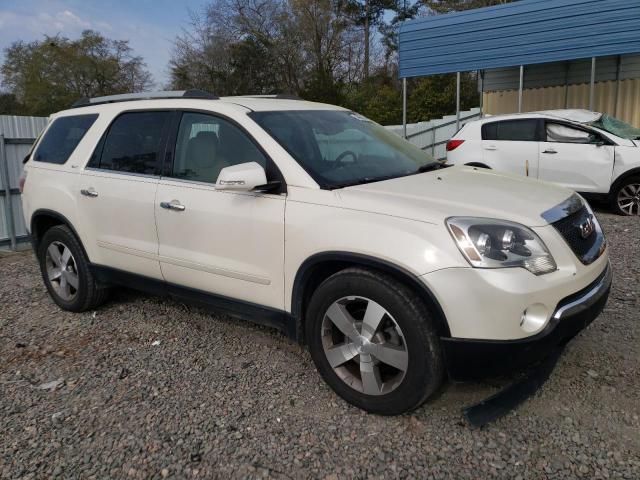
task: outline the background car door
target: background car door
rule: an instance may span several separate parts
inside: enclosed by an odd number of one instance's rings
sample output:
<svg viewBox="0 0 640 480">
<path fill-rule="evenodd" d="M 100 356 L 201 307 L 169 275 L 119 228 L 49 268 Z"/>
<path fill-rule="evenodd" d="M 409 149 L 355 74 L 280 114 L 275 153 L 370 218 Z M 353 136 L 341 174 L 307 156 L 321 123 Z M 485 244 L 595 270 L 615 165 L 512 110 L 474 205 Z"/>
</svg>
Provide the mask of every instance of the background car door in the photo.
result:
<svg viewBox="0 0 640 480">
<path fill-rule="evenodd" d="M 164 149 L 164 142 L 172 112 L 145 111 L 123 113 L 115 119 L 99 143 L 80 180 L 78 191 L 79 225 L 84 231 L 83 237 L 91 240 L 85 245 L 92 262 L 153 278 L 162 279 L 158 258 L 158 243 L 154 210 L 155 198 L 159 177 L 159 160 Z"/>
<path fill-rule="evenodd" d="M 537 119 L 517 119 L 485 123 L 482 127 L 482 148 L 483 162 L 491 168 L 499 171 L 503 171 L 536 178 L 538 169 L 538 147 L 537 143 L 540 138 L 541 121 Z"/>
<path fill-rule="evenodd" d="M 538 179 L 557 183 L 579 192 L 592 192 L 605 193 L 609 191 L 614 163 L 614 146 L 594 132 L 560 123 L 546 121 L 545 127 L 545 140 L 539 144 L 540 155 Z"/>
<path fill-rule="evenodd" d="M 263 166 L 267 165 L 268 159 L 244 131 L 231 122 L 218 116 L 193 112 L 184 112 L 179 123 L 172 162 L 159 184 L 156 199 L 156 210 L 161 268 L 165 279 L 170 283 L 278 309 L 283 309 L 284 235 L 285 195 L 244 192 L 217 191 L 214 185 L 222 168 L 246 162 L 256 162 Z M 170 208 L 162 208 L 163 201 L 172 204 Z"/>
</svg>

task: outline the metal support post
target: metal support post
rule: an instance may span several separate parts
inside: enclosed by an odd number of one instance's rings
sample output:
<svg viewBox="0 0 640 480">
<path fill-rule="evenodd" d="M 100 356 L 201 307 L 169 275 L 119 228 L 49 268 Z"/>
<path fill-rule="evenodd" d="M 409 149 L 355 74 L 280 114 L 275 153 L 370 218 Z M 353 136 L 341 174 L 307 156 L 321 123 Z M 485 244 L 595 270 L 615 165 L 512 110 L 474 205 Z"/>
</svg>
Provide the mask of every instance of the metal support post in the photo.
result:
<svg viewBox="0 0 640 480">
<path fill-rule="evenodd" d="M 456 131 L 458 131 L 460 127 L 460 97 L 461 77 L 461 73 L 457 71 L 456 82 Z"/>
<path fill-rule="evenodd" d="M 3 134 L 0 134 L 0 178 L 4 192 L 5 199 L 4 206 L 4 212 L 6 220 L 7 230 L 10 241 L 11 249 L 16 251 L 16 239 L 15 226 L 13 212 L 12 196 L 10 184 L 10 180 L 8 164 L 8 160 L 6 155 L 5 138 Z"/>
<path fill-rule="evenodd" d="M 402 81 L 403 89 L 403 136 L 406 140 L 407 136 L 407 79 L 403 77 L 403 83 Z"/>
<path fill-rule="evenodd" d="M 591 70 L 590 88 L 589 101 L 589 110 L 593 111 L 595 107 L 595 84 L 596 62 L 596 57 L 592 57 Z"/>
<path fill-rule="evenodd" d="M 519 81 L 518 102 L 518 113 L 522 113 L 523 95 L 523 88 L 524 70 L 524 66 L 520 64 L 519 75 Z"/>
</svg>

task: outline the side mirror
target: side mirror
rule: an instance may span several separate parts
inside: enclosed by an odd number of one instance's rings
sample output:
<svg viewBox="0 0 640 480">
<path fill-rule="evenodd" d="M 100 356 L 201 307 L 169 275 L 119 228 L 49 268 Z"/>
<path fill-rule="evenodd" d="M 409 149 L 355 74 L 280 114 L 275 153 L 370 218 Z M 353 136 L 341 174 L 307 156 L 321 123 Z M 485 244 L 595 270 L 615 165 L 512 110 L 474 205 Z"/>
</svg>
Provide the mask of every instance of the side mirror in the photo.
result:
<svg viewBox="0 0 640 480">
<path fill-rule="evenodd" d="M 220 173 L 216 183 L 216 190 L 243 191 L 250 191 L 256 188 L 267 184 L 265 169 L 255 162 L 248 162 L 223 168 Z"/>
</svg>

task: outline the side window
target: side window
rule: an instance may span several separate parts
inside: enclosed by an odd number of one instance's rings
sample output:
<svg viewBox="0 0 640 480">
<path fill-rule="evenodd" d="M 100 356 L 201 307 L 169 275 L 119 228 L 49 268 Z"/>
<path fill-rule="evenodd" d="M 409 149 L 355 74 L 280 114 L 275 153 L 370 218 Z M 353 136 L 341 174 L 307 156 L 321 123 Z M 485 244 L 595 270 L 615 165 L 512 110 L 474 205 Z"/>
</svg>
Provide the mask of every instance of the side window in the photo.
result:
<svg viewBox="0 0 640 480">
<path fill-rule="evenodd" d="M 97 162 L 96 154 L 89 165 L 103 169 L 133 173 L 146 174 L 156 174 L 162 146 L 161 142 L 169 121 L 171 112 L 152 112 L 133 112 L 125 113 L 116 118 L 110 127 L 105 137 L 100 142 L 96 151 L 101 150 L 99 162 Z"/>
<path fill-rule="evenodd" d="M 177 136 L 174 160 L 171 175 L 174 177 L 203 182 L 215 183 L 222 169 L 229 166 L 250 162 L 255 162 L 266 168 L 266 158 L 246 134 L 239 128 L 227 120 L 212 115 L 190 112 L 185 112 L 182 116 Z"/>
<path fill-rule="evenodd" d="M 81 115 L 61 117 L 55 119 L 45 134 L 37 149 L 33 157 L 34 161 L 57 164 L 64 164 L 71 155 L 88 130 L 93 125 L 99 114 L 89 114 L 87 115 Z"/>
<path fill-rule="evenodd" d="M 539 121 L 535 119 L 524 119 L 522 120 L 513 120 L 487 123 L 482 126 L 482 140 L 507 141 L 538 141 L 538 129 Z"/>
<path fill-rule="evenodd" d="M 546 142 L 567 143 L 571 143 L 586 144 L 593 143 L 600 140 L 598 136 L 588 131 L 561 124 L 547 122 L 546 125 Z"/>
</svg>

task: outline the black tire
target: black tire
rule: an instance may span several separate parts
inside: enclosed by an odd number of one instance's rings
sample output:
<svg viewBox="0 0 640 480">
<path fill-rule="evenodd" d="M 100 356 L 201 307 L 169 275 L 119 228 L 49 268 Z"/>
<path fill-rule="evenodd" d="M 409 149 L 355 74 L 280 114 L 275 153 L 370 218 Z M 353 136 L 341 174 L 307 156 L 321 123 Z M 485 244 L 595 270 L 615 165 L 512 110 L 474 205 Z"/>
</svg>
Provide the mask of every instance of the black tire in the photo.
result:
<svg viewBox="0 0 640 480">
<path fill-rule="evenodd" d="M 430 311 L 414 292 L 401 283 L 386 275 L 358 268 L 349 268 L 334 274 L 322 283 L 313 294 L 307 310 L 305 335 L 314 362 L 321 376 L 336 393 L 348 402 L 366 411 L 382 415 L 398 415 L 415 409 L 440 388 L 444 378 L 444 368 L 439 340 Z M 323 346 L 323 322 L 327 311 L 337 300 L 352 296 L 368 298 L 376 302 L 386 310 L 400 328 L 404 337 L 403 343 L 408 355 L 408 365 L 402 379 L 394 390 L 380 395 L 369 395 L 353 388 L 340 378 L 329 362 Z"/>
<path fill-rule="evenodd" d="M 43 280 L 50 295 L 56 304 L 64 310 L 75 312 L 81 312 L 93 309 L 105 302 L 109 294 L 109 288 L 98 285 L 89 267 L 89 263 L 85 253 L 79 241 L 70 229 L 63 225 L 57 225 L 46 231 L 38 245 L 37 255 Z M 47 270 L 47 251 L 53 243 L 67 247 L 72 255 L 78 280 L 78 287 L 74 293 L 73 298 L 67 300 L 56 291 L 49 277 Z"/>
<path fill-rule="evenodd" d="M 640 189 L 640 176 L 633 176 L 625 179 L 611 193 L 609 201 L 611 209 L 617 214 L 627 216 L 640 216 Z M 636 189 L 635 195 L 631 195 L 631 199 L 629 202 L 629 206 L 630 210 L 623 209 L 619 197 L 623 194 L 627 194 L 631 193 L 631 189 Z"/>
</svg>

